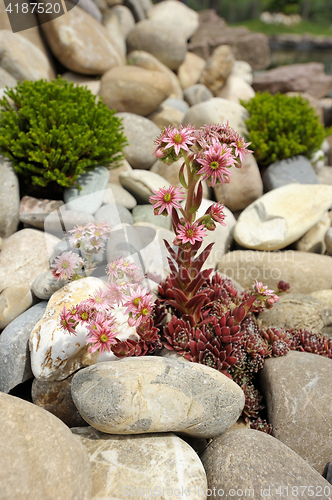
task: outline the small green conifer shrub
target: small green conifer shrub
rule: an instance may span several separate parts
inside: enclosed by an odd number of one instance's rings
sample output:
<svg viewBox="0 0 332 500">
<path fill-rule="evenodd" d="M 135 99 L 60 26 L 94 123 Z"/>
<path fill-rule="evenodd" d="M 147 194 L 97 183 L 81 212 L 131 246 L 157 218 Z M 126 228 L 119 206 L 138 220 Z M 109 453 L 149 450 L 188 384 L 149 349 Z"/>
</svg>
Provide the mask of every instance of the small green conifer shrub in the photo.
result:
<svg viewBox="0 0 332 500">
<path fill-rule="evenodd" d="M 268 92 L 261 93 L 257 92 L 254 98 L 246 102 L 240 101 L 250 114 L 250 118 L 245 121 L 248 131 L 248 140 L 251 141 L 250 147 L 253 151 L 258 164 L 263 167 L 275 162 L 298 155 L 309 157 L 318 150 L 327 134 L 324 130 L 324 126 L 319 123 L 319 118 L 308 101 L 299 96 L 289 96 L 279 93 L 273 95 Z"/>
<path fill-rule="evenodd" d="M 14 105 L 5 97 L 0 100 L 0 153 L 9 158 L 15 170 L 26 184 L 45 187 L 49 184 L 62 188 L 77 185 L 76 181 L 79 175 L 92 170 L 97 166 L 113 164 L 117 167 L 117 162 L 123 158 L 122 149 L 127 143 L 124 135 L 121 120 L 114 116 L 115 111 L 111 111 L 100 98 L 96 104 L 96 97 L 87 89 L 68 82 L 59 75 L 58 79 L 48 82 L 41 80 L 34 82 L 25 80 L 12 89 L 6 90 L 6 95 L 13 101 Z"/>
</svg>

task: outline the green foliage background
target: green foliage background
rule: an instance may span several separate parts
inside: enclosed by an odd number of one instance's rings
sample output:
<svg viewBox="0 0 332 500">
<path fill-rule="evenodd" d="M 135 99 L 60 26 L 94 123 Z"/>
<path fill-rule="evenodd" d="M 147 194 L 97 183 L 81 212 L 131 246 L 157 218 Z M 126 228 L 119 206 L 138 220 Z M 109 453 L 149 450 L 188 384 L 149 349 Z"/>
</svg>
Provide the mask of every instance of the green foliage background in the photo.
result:
<svg viewBox="0 0 332 500">
<path fill-rule="evenodd" d="M 63 188 L 73 186 L 79 175 L 93 169 L 99 165 L 107 165 L 116 162 L 122 158 L 122 149 L 126 144 L 126 139 L 123 134 L 121 122 L 101 100 L 96 105 L 96 97 L 87 89 L 68 82 L 59 77 L 51 82 L 40 80 L 36 82 L 26 81 L 5 92 L 14 101 L 14 107 L 6 97 L 0 100 L 0 153 L 10 158 L 15 170 L 25 182 L 38 186 L 46 187 L 50 183 L 56 183 Z"/>
<path fill-rule="evenodd" d="M 250 118 L 245 122 L 249 133 L 248 138 L 251 143 L 250 148 L 254 150 L 255 158 L 261 167 L 297 155 L 302 155 L 309 157 L 320 148 L 323 141 L 329 131 L 325 131 L 324 126 L 319 124 L 319 119 L 314 110 L 307 101 L 300 96 L 288 96 L 279 93 L 272 95 L 267 92 L 263 93 L 257 92 L 255 97 L 248 102 L 240 101 L 250 114 Z"/>
</svg>

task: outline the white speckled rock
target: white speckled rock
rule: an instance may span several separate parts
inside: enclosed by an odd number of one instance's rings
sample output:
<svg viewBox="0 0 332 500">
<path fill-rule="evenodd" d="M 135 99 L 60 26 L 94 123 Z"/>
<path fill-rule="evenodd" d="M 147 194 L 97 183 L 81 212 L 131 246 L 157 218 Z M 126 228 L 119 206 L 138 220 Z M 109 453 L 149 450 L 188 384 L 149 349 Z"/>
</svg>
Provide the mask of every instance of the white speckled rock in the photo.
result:
<svg viewBox="0 0 332 500">
<path fill-rule="evenodd" d="M 235 60 L 234 63 L 230 76 L 234 76 L 242 78 L 250 87 L 253 81 L 253 76 L 252 69 L 249 63 L 245 62 L 247 61 Z"/>
<path fill-rule="evenodd" d="M 92 468 L 92 499 L 99 499 L 114 498 L 121 500 L 126 499 L 130 491 L 132 496 L 138 497 L 138 491 L 146 492 L 153 491 L 153 499 L 159 500 L 169 497 L 161 492 L 164 488 L 175 493 L 190 489 L 190 499 L 195 500 L 205 500 L 207 487 L 205 471 L 196 453 L 187 443 L 177 436 L 171 433 L 150 434 L 127 436 L 121 436 L 105 434 L 90 427 L 78 427 L 70 429 L 75 435 L 79 436 L 89 456 Z"/>
<path fill-rule="evenodd" d="M 79 325 L 76 330 L 77 336 L 65 333 L 59 325 L 59 316 L 65 306 L 67 310 L 72 306 L 88 298 L 99 288 L 106 288 L 106 283 L 97 278 L 89 277 L 72 282 L 53 294 L 48 303 L 46 311 L 31 333 L 30 340 L 31 366 L 35 377 L 45 380 L 60 380 L 64 379 L 81 367 L 101 361 L 118 359 L 111 353 L 105 353 L 101 356 L 97 353 L 89 354 L 87 345 L 85 341 L 87 330 L 84 326 Z M 123 309 L 118 309 L 115 313 L 117 326 L 120 333 L 119 339 L 128 338 L 130 334 L 136 336 L 135 328 L 129 327 L 123 314 Z"/>
<path fill-rule="evenodd" d="M 223 433 L 235 423 L 240 415 L 244 405 L 244 394 L 238 385 L 218 371 L 204 365 L 185 361 L 152 356 L 125 358 L 116 363 L 104 363 L 81 370 L 75 374 L 72 380 L 72 396 L 75 404 L 83 418 L 92 426 L 100 431 L 112 434 L 135 434 L 155 432 L 177 432 L 192 436 L 209 438 Z"/>
<path fill-rule="evenodd" d="M 325 185 L 312 185 L 288 184 L 267 193 L 250 205 L 241 213 L 234 231 L 234 238 L 238 243 L 247 248 L 261 250 L 273 250 L 282 249 L 297 240 L 320 220 L 323 215 L 332 205 L 332 187 Z"/>
</svg>

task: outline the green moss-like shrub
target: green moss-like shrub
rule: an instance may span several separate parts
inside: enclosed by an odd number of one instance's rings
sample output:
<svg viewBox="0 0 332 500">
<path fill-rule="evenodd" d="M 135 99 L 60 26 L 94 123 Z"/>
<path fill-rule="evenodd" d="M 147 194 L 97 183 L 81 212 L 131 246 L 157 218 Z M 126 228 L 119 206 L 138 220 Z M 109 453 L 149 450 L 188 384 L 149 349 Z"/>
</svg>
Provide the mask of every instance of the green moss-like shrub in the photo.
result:
<svg viewBox="0 0 332 500">
<path fill-rule="evenodd" d="M 88 89 L 66 82 L 59 75 L 58 79 L 48 82 L 41 80 L 35 82 L 25 81 L 12 89 L 6 90 L 6 95 L 14 101 L 14 107 L 6 97 L 0 100 L 0 153 L 9 158 L 15 170 L 26 184 L 45 187 L 49 184 L 61 186 L 61 189 L 75 185 L 78 175 L 92 170 L 97 166 L 115 163 L 123 157 L 122 149 L 126 144 L 126 139 L 122 132 L 123 128 L 120 119 L 114 116 L 115 111 L 111 111 L 100 99 L 96 105 L 96 98 Z"/>
<path fill-rule="evenodd" d="M 320 148 L 326 134 L 323 126 L 319 123 L 319 119 L 314 110 L 307 101 L 300 96 L 294 96 L 290 97 L 279 93 L 272 95 L 267 92 L 263 93 L 257 92 L 256 96 L 247 102 L 240 101 L 250 114 L 250 118 L 245 123 L 248 130 L 248 139 L 251 143 L 250 147 L 254 152 L 255 158 L 260 166 L 265 166 L 278 161 L 298 155 L 309 157 Z"/>
</svg>

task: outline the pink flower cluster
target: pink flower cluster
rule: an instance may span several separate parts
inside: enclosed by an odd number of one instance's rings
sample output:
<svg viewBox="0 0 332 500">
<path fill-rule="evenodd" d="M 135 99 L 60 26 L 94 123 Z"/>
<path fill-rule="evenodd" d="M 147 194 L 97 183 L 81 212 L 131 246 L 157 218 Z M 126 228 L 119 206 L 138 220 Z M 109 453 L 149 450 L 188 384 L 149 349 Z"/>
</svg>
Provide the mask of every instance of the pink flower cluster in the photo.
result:
<svg viewBox="0 0 332 500">
<path fill-rule="evenodd" d="M 229 169 L 231 166 L 240 167 L 246 156 L 251 151 L 247 149 L 250 143 L 246 143 L 228 124 L 224 125 L 205 125 L 199 129 L 189 125 L 184 128 L 181 124 L 179 129 L 170 126 L 165 128 L 155 142 L 157 146 L 154 152 L 155 156 L 166 163 L 170 164 L 182 157 L 188 160 L 197 166 L 197 175 L 201 176 L 201 180 L 207 180 L 209 185 L 213 186 L 217 183 L 229 183 L 231 173 Z"/>
<path fill-rule="evenodd" d="M 268 308 L 268 309 L 272 307 L 274 303 L 280 300 L 279 296 L 275 294 L 273 290 L 269 290 L 267 286 L 262 283 L 255 280 L 253 287 L 253 293 L 258 295 L 254 306 L 255 307 L 264 308 Z"/>
<path fill-rule="evenodd" d="M 125 312 L 128 316 L 128 325 L 138 327 L 145 324 L 151 316 L 153 309 L 153 297 L 142 284 L 144 279 L 137 265 L 120 258 L 110 263 L 107 267 L 107 272 L 109 276 L 109 282 L 106 289 L 98 289 L 89 299 L 84 301 L 67 311 L 65 306 L 60 316 L 60 326 L 68 333 L 76 335 L 75 329 L 79 324 L 86 325 L 88 332 L 86 341 L 91 345 L 88 352 L 92 353 L 98 350 L 102 354 L 105 350 L 110 352 L 111 348 L 119 342 L 116 322 L 113 313 L 116 307 L 122 306 L 126 308 Z"/>
<path fill-rule="evenodd" d="M 95 266 L 91 263 L 93 255 L 98 253 L 103 249 L 110 234 L 110 229 L 107 222 L 92 223 L 82 226 L 77 226 L 67 232 L 71 235 L 69 240 L 73 247 L 81 249 L 85 256 L 84 260 L 72 251 L 64 252 L 58 257 L 55 260 L 51 267 L 52 272 L 55 279 L 60 280 L 77 279 L 88 276 L 93 270 Z M 84 269 L 84 275 L 81 276 L 82 269 Z"/>
</svg>

